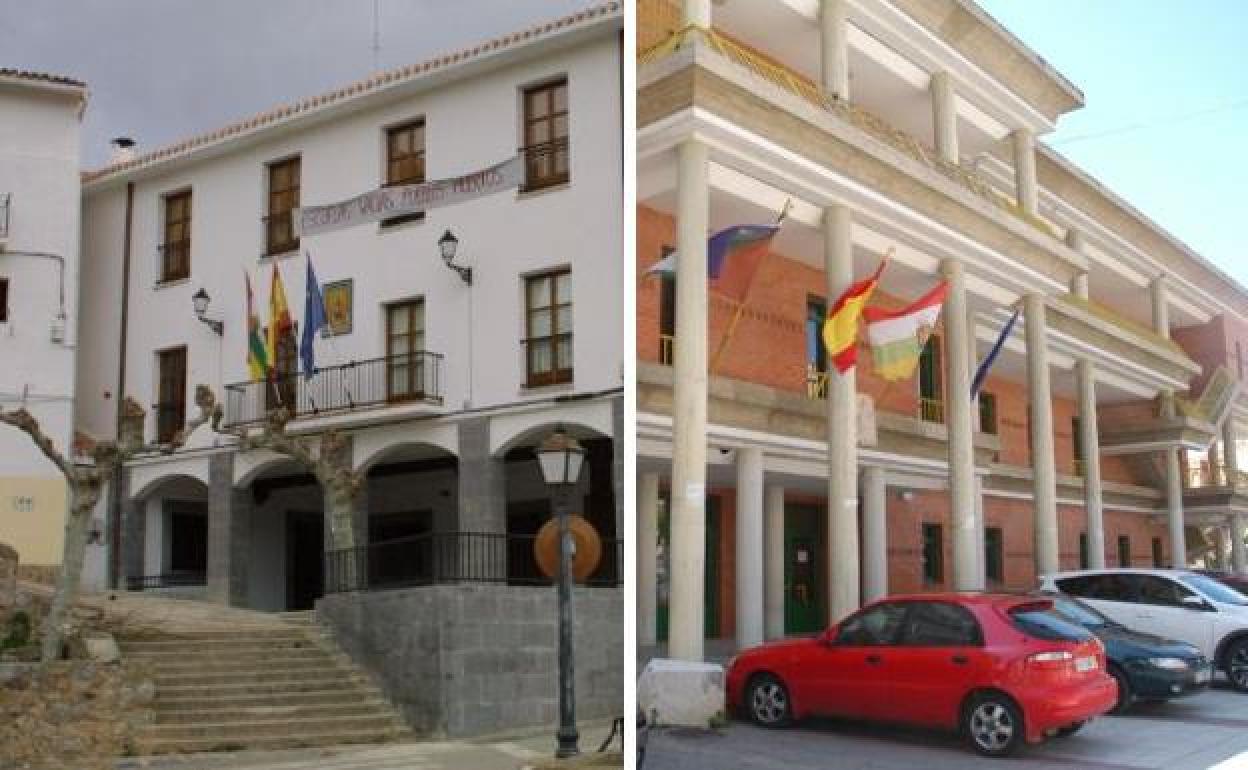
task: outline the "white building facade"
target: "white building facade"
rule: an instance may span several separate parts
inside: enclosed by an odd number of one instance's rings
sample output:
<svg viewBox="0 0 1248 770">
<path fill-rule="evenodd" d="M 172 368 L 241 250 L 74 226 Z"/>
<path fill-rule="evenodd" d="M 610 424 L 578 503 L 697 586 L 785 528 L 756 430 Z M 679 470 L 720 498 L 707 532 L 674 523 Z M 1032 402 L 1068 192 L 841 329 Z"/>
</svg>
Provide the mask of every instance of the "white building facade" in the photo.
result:
<svg viewBox="0 0 1248 770">
<path fill-rule="evenodd" d="M 0 410 L 27 409 L 68 457 L 73 442 L 75 358 L 78 295 L 79 159 L 80 122 L 87 97 L 85 85 L 69 78 L 0 68 Z M 15 547 L 23 564 L 59 565 L 67 503 L 65 479 L 22 432 L 5 427 L 0 428 L 0 541 Z"/>
<path fill-rule="evenodd" d="M 404 550 L 369 550 L 373 581 L 430 580 L 428 560 L 447 536 L 494 553 L 506 548 L 505 574 L 475 577 L 518 582 L 536 577 L 530 540 L 551 512 L 531 448 L 558 426 L 584 443 L 589 457 L 575 502 L 607 546 L 596 578 L 613 584 L 620 574 L 622 431 L 622 15 L 612 2 L 532 30 L 397 70 L 87 174 L 82 187 L 84 284 L 81 357 L 77 381 L 78 425 L 95 436 L 114 436 L 123 395 L 146 410 L 146 438 L 166 442 L 194 413 L 195 386 L 207 384 L 224 404 L 226 425 L 252 425 L 278 403 L 296 412 L 288 430 L 311 440 L 332 425 L 348 437 L 352 467 L 369 475 L 355 523 L 358 544 L 400 540 Z M 110 511 L 113 577 L 124 587 L 173 589 L 262 610 L 303 609 L 321 594 L 327 545 L 321 490 L 305 470 L 270 452 L 237 452 L 233 440 L 203 427 L 178 451 L 129 463 Z M 455 177 L 489 167 L 520 152 L 526 174 L 519 188 L 407 217 L 298 238 L 290 226 L 292 207 L 334 203 L 386 185 Z M 245 276 L 250 277 L 256 314 L 267 325 L 273 270 L 279 270 L 295 327 L 278 347 L 276 383 L 254 382 L 248 371 Z M 309 258 L 325 294 L 333 333 L 315 340 L 315 370 L 309 378 L 297 359 Z M 459 241 L 454 265 L 471 267 L 471 283 L 443 262 L 439 242 L 449 232 Z M 220 331 L 195 316 L 193 297 L 202 291 L 211 298 L 204 319 L 221 322 Z"/>
</svg>

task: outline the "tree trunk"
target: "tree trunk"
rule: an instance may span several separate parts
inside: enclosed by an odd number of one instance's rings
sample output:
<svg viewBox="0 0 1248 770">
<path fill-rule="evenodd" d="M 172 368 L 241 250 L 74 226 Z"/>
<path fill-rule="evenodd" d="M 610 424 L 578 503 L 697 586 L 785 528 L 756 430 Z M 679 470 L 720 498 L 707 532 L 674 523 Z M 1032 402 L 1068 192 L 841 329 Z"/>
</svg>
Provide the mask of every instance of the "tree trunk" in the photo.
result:
<svg viewBox="0 0 1248 770">
<path fill-rule="evenodd" d="M 41 661 L 45 665 L 60 659 L 69 615 L 79 595 L 89 526 L 98 495 L 81 495 L 75 484 L 71 484 L 70 491 L 73 501 L 66 521 L 64 537 L 63 561 L 56 592 L 44 624 L 41 648 Z"/>
<path fill-rule="evenodd" d="M 334 573 L 335 587 L 339 590 L 351 591 L 364 589 L 364 577 L 368 574 L 367 563 L 367 543 L 358 543 L 354 526 L 356 504 L 355 485 L 348 479 L 337 479 L 322 483 L 325 514 L 327 518 L 329 539 L 326 546 L 327 552 L 335 552 L 330 570 Z"/>
</svg>

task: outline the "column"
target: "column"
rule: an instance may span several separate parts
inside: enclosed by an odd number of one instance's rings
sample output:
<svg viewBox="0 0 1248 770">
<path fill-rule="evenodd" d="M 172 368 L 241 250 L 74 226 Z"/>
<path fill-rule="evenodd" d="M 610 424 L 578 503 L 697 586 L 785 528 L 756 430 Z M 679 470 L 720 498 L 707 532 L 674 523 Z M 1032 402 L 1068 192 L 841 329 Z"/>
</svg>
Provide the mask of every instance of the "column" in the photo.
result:
<svg viewBox="0 0 1248 770">
<path fill-rule="evenodd" d="M 1216 528 L 1215 546 L 1217 550 L 1216 559 L 1216 567 L 1221 570 L 1225 570 L 1229 567 L 1228 563 L 1229 555 L 1231 548 L 1230 539 L 1231 541 L 1230 522 L 1219 524 Z"/>
<path fill-rule="evenodd" d="M 884 467 L 870 464 L 863 469 L 863 494 L 864 498 L 863 525 L 863 598 L 864 604 L 888 595 L 887 518 L 886 479 Z"/>
<path fill-rule="evenodd" d="M 1243 574 L 1248 571 L 1248 553 L 1246 553 L 1245 538 L 1248 527 L 1248 515 L 1236 513 L 1231 516 L 1231 553 L 1232 569 L 1239 574 Z"/>
<path fill-rule="evenodd" d="M 858 540 L 856 371 L 851 369 L 843 375 L 831 367 L 828 375 L 827 416 L 828 470 L 827 475 L 829 588 L 828 592 L 829 622 L 838 622 L 859 606 L 859 547 Z M 823 221 L 827 294 L 830 304 L 853 283 L 853 270 L 850 208 L 838 204 L 825 208 Z"/>
<path fill-rule="evenodd" d="M 850 96 L 847 29 L 846 14 L 847 0 L 821 0 L 819 18 L 821 37 L 821 64 L 822 84 L 825 91 L 839 99 L 848 101 Z"/>
<path fill-rule="evenodd" d="M 1159 275 L 1150 282 L 1150 294 L 1151 298 L 1153 327 L 1156 332 L 1167 339 L 1170 339 L 1170 330 L 1168 306 L 1168 292 L 1167 281 L 1164 275 Z"/>
<path fill-rule="evenodd" d="M 506 506 L 506 472 L 504 459 L 492 455 L 490 444 L 490 418 L 483 416 L 465 419 L 458 423 L 458 442 L 459 450 L 457 482 L 458 519 L 452 532 L 501 534 L 507 531 Z M 438 543 L 435 554 L 437 571 L 443 575 L 461 577 L 501 577 L 507 575 L 507 556 L 505 547 L 493 552 L 468 539 L 449 537 Z"/>
<path fill-rule="evenodd" d="M 1053 443 L 1053 425 L 1044 298 L 1041 294 L 1026 294 L 1024 306 L 1030 421 L 1034 491 L 1034 555 L 1036 575 L 1049 574 L 1059 570 L 1058 531 L 1056 500 L 1056 476 Z"/>
<path fill-rule="evenodd" d="M 1091 359 L 1081 359 L 1076 364 L 1076 373 L 1079 404 L 1078 410 L 1080 434 L 1077 438 L 1081 446 L 1081 454 L 1084 459 L 1084 495 L 1088 549 L 1089 569 L 1104 569 L 1104 541 L 1102 487 L 1101 483 L 1098 423 L 1096 407 L 1096 369 Z"/>
<path fill-rule="evenodd" d="M 769 486 L 765 493 L 765 513 L 766 519 L 765 540 L 764 595 L 765 636 L 768 640 L 782 638 L 785 634 L 785 489 L 779 486 Z"/>
<path fill-rule="evenodd" d="M 930 86 L 933 115 L 934 141 L 937 152 L 943 160 L 956 165 L 959 161 L 958 124 L 955 93 L 949 73 L 941 71 L 933 73 L 930 78 Z"/>
<path fill-rule="evenodd" d="M 1233 414 L 1226 416 L 1223 424 L 1222 435 L 1223 455 L 1222 459 L 1225 469 L 1228 486 L 1235 486 L 1237 482 L 1239 464 L 1238 459 L 1234 418 Z"/>
<path fill-rule="evenodd" d="M 712 11 L 712 0 L 682 0 L 682 14 L 684 26 L 693 25 L 702 28 L 707 28 L 711 27 Z"/>
<path fill-rule="evenodd" d="M 233 483 L 234 452 L 222 452 L 211 456 L 209 462 L 207 556 L 206 588 L 208 597 L 211 601 L 232 606 L 247 606 L 248 563 L 250 554 L 251 494 L 248 488 L 237 489 Z"/>
<path fill-rule="evenodd" d="M 145 573 L 146 521 L 146 500 L 131 497 L 130 479 L 131 471 L 123 468 L 118 475 L 121 487 L 119 497 L 121 504 L 120 512 L 121 546 L 119 578 L 119 589 L 128 590 L 128 579 L 142 577 Z"/>
<path fill-rule="evenodd" d="M 672 481 L 670 518 L 671 530 L 669 625 L 669 657 L 696 662 L 703 660 L 705 529 L 706 428 L 707 416 L 707 234 L 709 207 L 706 146 L 688 139 L 678 147 L 677 206 L 677 323 L 673 349 L 674 388 Z"/>
<path fill-rule="evenodd" d="M 1023 212 L 1033 216 L 1037 214 L 1038 200 L 1035 154 L 1035 137 L 1030 129 L 1021 128 L 1014 131 L 1011 136 L 1014 155 L 1017 204 Z"/>
<path fill-rule="evenodd" d="M 753 446 L 736 449 L 736 472 L 737 488 L 735 526 L 736 583 L 735 588 L 736 620 L 736 642 L 739 649 L 762 644 L 764 631 L 763 550 L 764 467 L 762 450 Z"/>
<path fill-rule="evenodd" d="M 1171 549 L 1171 566 L 1183 569 L 1187 564 L 1182 495 L 1181 472 L 1178 449 L 1171 448 L 1164 451 L 1165 473 L 1165 484 L 1168 526 Z"/>
<path fill-rule="evenodd" d="M 968 327 L 964 320 L 968 316 L 963 264 L 956 259 L 947 259 L 941 262 L 941 271 L 948 283 L 944 312 L 946 318 L 944 344 L 945 391 L 944 395 L 946 423 L 948 434 L 948 456 L 951 511 L 953 567 L 953 585 L 955 590 L 980 590 L 977 549 L 980 539 L 976 531 L 975 470 L 970 392 Z"/>
<path fill-rule="evenodd" d="M 657 644 L 657 614 L 658 608 L 657 593 L 658 541 L 659 473 L 648 472 L 640 475 L 637 491 L 638 504 L 637 553 L 638 596 L 637 601 L 637 643 L 641 646 L 653 646 Z"/>
<path fill-rule="evenodd" d="M 975 547 L 975 571 L 979 586 L 986 586 L 986 571 L 984 507 L 982 479 L 976 468 L 975 477 L 975 486 L 973 494 L 975 502 L 975 520 L 974 529 L 977 540 Z M 967 320 L 968 376 L 972 377 L 979 364 L 975 314 L 968 311 Z M 972 436 L 981 431 L 980 402 L 978 395 L 969 404 L 972 424 Z"/>
</svg>

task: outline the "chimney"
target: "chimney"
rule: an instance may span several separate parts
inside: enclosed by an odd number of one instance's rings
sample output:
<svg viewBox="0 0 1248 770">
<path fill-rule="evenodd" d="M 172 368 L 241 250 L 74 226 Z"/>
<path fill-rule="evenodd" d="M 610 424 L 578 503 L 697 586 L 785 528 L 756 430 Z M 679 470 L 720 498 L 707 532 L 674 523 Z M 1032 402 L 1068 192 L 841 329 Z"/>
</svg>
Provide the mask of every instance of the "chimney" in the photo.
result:
<svg viewBox="0 0 1248 770">
<path fill-rule="evenodd" d="M 118 137 L 111 140 L 110 144 L 113 148 L 110 163 L 115 164 L 123 163 L 134 159 L 136 155 L 134 148 L 136 143 L 132 138 L 126 137 Z"/>
</svg>

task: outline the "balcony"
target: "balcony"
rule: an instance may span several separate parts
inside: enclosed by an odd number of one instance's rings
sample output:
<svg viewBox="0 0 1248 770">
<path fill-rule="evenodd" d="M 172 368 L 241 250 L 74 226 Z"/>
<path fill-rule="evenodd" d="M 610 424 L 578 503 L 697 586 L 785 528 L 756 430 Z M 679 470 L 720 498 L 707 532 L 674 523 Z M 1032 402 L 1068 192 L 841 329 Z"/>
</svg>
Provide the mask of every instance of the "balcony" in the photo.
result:
<svg viewBox="0 0 1248 770">
<path fill-rule="evenodd" d="M 443 358 L 442 353 L 423 352 L 397 355 L 317 369 L 309 379 L 296 371 L 265 380 L 254 380 L 225 386 L 225 426 L 244 426 L 261 423 L 270 409 L 282 407 L 292 410 L 294 419 L 333 414 L 380 407 L 422 403 L 438 405 L 442 403 L 440 372 Z"/>
<path fill-rule="evenodd" d="M 682 27 L 679 9 L 668 0 L 640 0 L 637 11 L 639 26 L 637 60 L 639 67 L 655 63 L 690 45 L 700 43 L 735 65 L 824 111 L 832 114 L 878 141 L 936 172 L 1003 212 L 1054 238 L 1058 235 L 1041 219 L 1022 210 L 1016 201 L 996 190 L 988 180 L 973 168 L 944 160 L 933 147 L 895 126 L 862 106 L 828 94 L 811 78 L 750 45 L 715 28 Z"/>
</svg>

